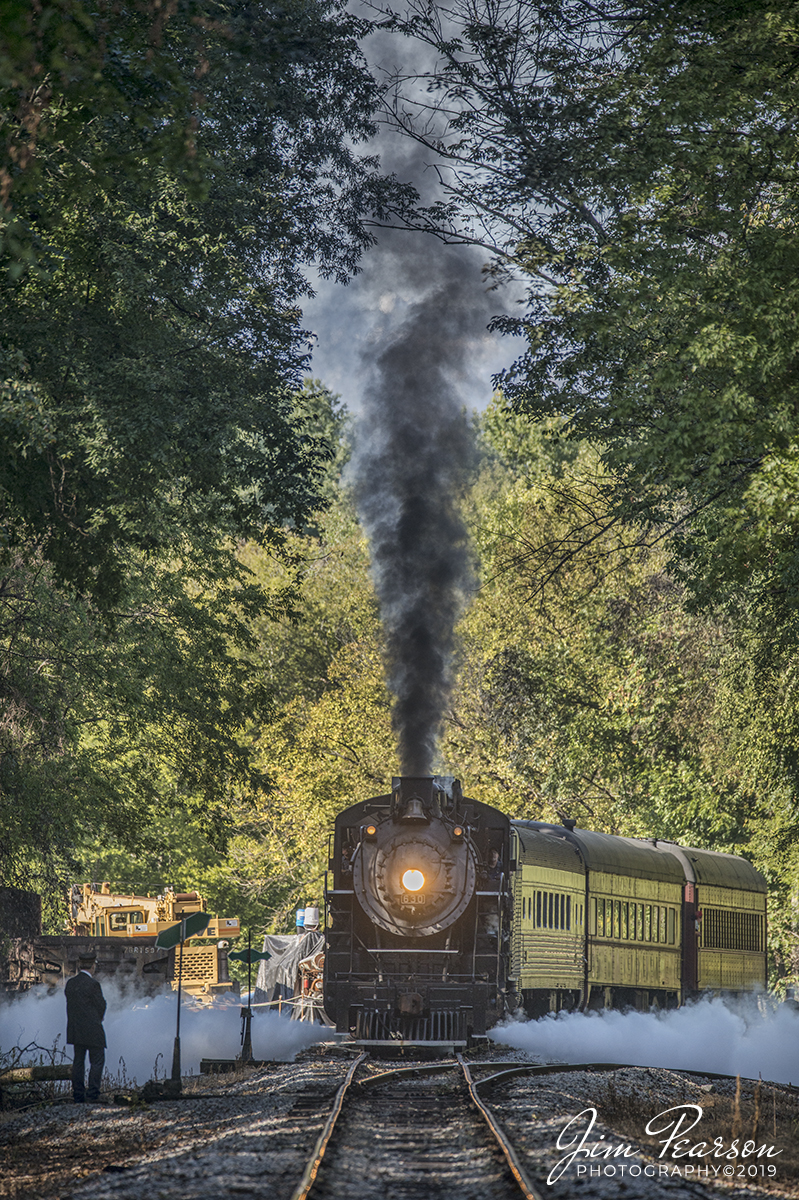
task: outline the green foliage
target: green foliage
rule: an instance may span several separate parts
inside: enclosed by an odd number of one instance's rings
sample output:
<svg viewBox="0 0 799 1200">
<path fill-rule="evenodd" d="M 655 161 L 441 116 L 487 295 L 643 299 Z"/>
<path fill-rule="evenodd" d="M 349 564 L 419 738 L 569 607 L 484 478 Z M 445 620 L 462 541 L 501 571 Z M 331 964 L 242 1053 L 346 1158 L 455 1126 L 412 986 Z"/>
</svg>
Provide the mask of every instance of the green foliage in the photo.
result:
<svg viewBox="0 0 799 1200">
<path fill-rule="evenodd" d="M 255 933 L 293 930 L 294 909 L 322 900 L 329 831 L 339 808 L 387 789 L 396 759 L 375 599 L 369 578 L 366 545 L 346 495 L 327 511 L 317 513 L 311 529 L 288 533 L 278 556 L 251 542 L 238 552 L 258 592 L 272 604 L 240 613 L 245 627 L 234 646 L 233 663 L 220 642 L 207 665 L 216 672 L 226 661 L 232 672 L 223 715 L 229 712 L 242 765 L 249 773 L 234 775 L 235 745 L 215 778 L 191 777 L 175 759 L 179 746 L 161 748 L 153 760 L 166 764 L 150 807 L 141 813 L 136 841 L 113 846 L 92 838 L 82 850 L 83 873 L 109 879 L 116 891 L 124 887 L 157 891 L 170 881 L 201 889 L 215 908 L 242 916 Z M 297 405 L 318 418 L 317 430 L 326 426 L 336 408 L 330 393 L 309 383 Z M 175 721 L 166 713 L 154 730 L 171 737 Z M 346 451 L 332 448 L 331 465 Z"/>
<path fill-rule="evenodd" d="M 254 716 L 268 714 L 270 701 L 263 677 L 241 658 L 252 639 L 247 624 L 267 610 L 263 592 L 232 569 L 222 581 L 186 556 L 166 566 L 140 559 L 127 592 L 128 607 L 116 610 L 111 623 L 86 600 L 56 585 L 48 564 L 20 564 L 3 579 L 0 597 L 4 654 L 2 665 L 3 724 L 0 728 L 0 872 L 5 882 L 62 892 L 66 881 L 77 869 L 86 845 L 141 847 L 165 809 L 194 819 L 217 854 L 223 852 L 230 825 L 230 798 L 265 784 L 242 734 Z"/>
<path fill-rule="evenodd" d="M 517 271 L 529 285 L 527 313 L 498 321 L 498 326 L 525 336 L 529 347 L 503 381 L 507 401 L 536 418 L 559 419 L 576 440 L 590 438 L 601 449 L 614 514 L 636 526 L 670 531 L 673 566 L 700 603 L 714 603 L 745 591 L 772 607 L 780 620 L 793 619 L 797 606 L 795 483 L 798 434 L 795 358 L 797 334 L 797 129 L 795 115 L 796 6 L 782 0 L 766 5 L 704 4 L 635 8 L 572 2 L 544 10 L 503 0 L 499 5 L 454 5 L 446 31 L 432 12 L 412 3 L 405 29 L 436 47 L 439 59 L 433 95 L 442 98 L 431 120 L 452 200 L 450 210 L 430 210 L 429 221 L 457 223 L 464 237 L 491 236 L 499 271 Z"/>
<path fill-rule="evenodd" d="M 320 386 L 294 396 L 308 349 L 298 310 L 309 266 L 345 279 L 370 239 L 363 222 L 395 188 L 356 147 L 371 132 L 376 90 L 356 42 L 363 26 L 335 3 L 299 0 L 286 6 L 182 0 L 173 5 L 87 6 L 78 0 L 11 1 L 1 15 L 0 99 L 5 130 L 0 165 L 0 595 L 4 653 L 0 675 L 0 868 L 7 879 L 58 890 L 76 865 L 114 847 L 145 854 L 165 812 L 180 813 L 221 857 L 241 806 L 271 785 L 254 760 L 246 726 L 266 721 L 278 696 L 252 660 L 253 633 L 291 603 L 295 564 L 286 546 L 287 529 L 306 527 L 328 486 L 340 413 Z M 266 589 L 245 563 L 244 543 L 263 558 L 283 556 L 281 583 Z"/>
<path fill-rule="evenodd" d="M 101 2 L 97 6 L 76 0 L 9 0 L 0 14 L 0 77 L 6 134 L 0 171 L 0 200 L 11 221 L 3 240 L 16 259 L 15 274 L 35 257 L 24 210 L 25 195 L 34 195 L 46 170 L 48 155 L 55 146 L 64 160 L 81 163 L 86 190 L 99 175 L 106 183 L 115 176 L 140 167 L 142 155 L 151 163 L 168 162 L 197 187 L 201 178 L 192 141 L 201 99 L 193 73 L 198 80 L 212 42 L 218 43 L 220 20 L 209 22 L 211 6 L 183 1 L 167 8 L 151 0 L 120 8 Z M 128 122 L 137 134 L 136 146 L 110 145 L 101 154 L 86 135 L 88 126 Z M 174 50 L 182 32 L 187 60 L 182 62 Z M 186 31 L 194 26 L 193 44 L 186 45 Z M 225 12 L 217 7 L 217 19 Z"/>
<path fill-rule="evenodd" d="M 225 916 L 239 916 L 243 927 L 263 928 L 263 909 L 260 903 L 237 884 L 232 874 L 228 854 L 220 852 L 207 835 L 207 823 L 202 814 L 174 810 L 168 804 L 153 811 L 149 826 L 134 848 L 96 844 L 83 851 L 80 872 L 82 878 L 95 881 L 112 880 L 114 892 L 155 895 L 163 892 L 165 886 L 173 886 L 177 891 L 197 889 L 206 900 L 209 911 Z M 228 820 L 232 822 L 236 808 L 227 812 Z"/>
<path fill-rule="evenodd" d="M 748 794 L 726 775 L 719 760 L 713 698 L 709 682 L 722 654 L 724 630 L 712 622 L 685 614 L 681 589 L 664 572 L 664 554 L 640 549 L 627 530 L 609 522 L 596 537 L 591 554 L 569 552 L 574 524 L 601 516 L 607 478 L 595 450 L 571 445 L 564 456 L 558 429 L 540 427 L 514 443 L 513 433 L 519 421 L 496 405 L 485 414 L 484 433 L 506 465 L 491 464 L 473 492 L 473 526 L 484 577 L 477 599 L 464 620 L 461 680 L 445 745 L 451 766 L 511 814 L 547 818 L 561 812 L 591 827 L 617 832 L 666 836 L 724 847 L 743 843 Z M 503 453 L 508 442 L 515 446 L 512 467 Z M 546 582 L 554 559 L 560 567 Z"/>
<path fill-rule="evenodd" d="M 278 929 L 291 927 L 295 907 L 322 900 L 328 839 L 336 813 L 344 806 L 387 790 L 396 759 L 376 602 L 369 576 L 365 542 L 346 495 L 328 512 L 318 517 L 318 532 L 293 541 L 300 563 L 300 581 L 292 617 L 258 625 L 254 664 L 264 672 L 280 702 L 273 719 L 256 733 L 256 761 L 274 784 L 243 817 L 238 833 L 231 843 L 231 861 L 238 884 L 262 904 L 265 922 Z M 257 554 L 251 562 L 256 573 L 270 568 Z"/>
<path fill-rule="evenodd" d="M 41 239 L 56 228 L 37 204 L 42 180 L 62 173 L 74 200 L 91 199 L 97 190 L 113 192 L 128 178 L 164 170 L 193 201 L 218 200 L 233 167 L 233 180 L 247 191 L 247 221 L 237 229 L 250 264 L 317 258 L 323 270 L 349 272 L 366 240 L 359 220 L 365 204 L 380 203 L 385 183 L 371 172 L 372 160 L 358 158 L 352 145 L 369 133 L 376 90 L 356 43 L 365 26 L 333 0 L 294 0 L 283 7 L 211 0 L 178 0 L 167 7 L 156 0 L 139 0 L 134 6 L 86 5 L 79 0 L 10 0 L 0 17 L 0 84 L 7 134 L 0 178 L 0 197 L 9 219 L 5 241 L 15 274 L 38 261 Z M 278 237 L 259 241 L 265 222 Z"/>
<path fill-rule="evenodd" d="M 306 437 L 310 437 L 327 460 L 324 474 L 316 486 L 325 508 L 339 501 L 342 487 L 342 476 L 352 454 L 349 436 L 351 420 L 339 396 L 333 393 L 319 380 L 306 378 L 298 391 L 294 393 L 294 412 Z M 318 529 L 309 527 L 307 531 L 319 533 Z"/>
<path fill-rule="evenodd" d="M 193 136 L 203 163 L 203 195 L 194 194 L 167 155 L 142 152 L 135 88 L 119 112 L 105 96 L 95 121 L 81 120 L 79 143 L 54 115 L 52 135 L 37 151 L 35 178 L 22 171 L 15 192 L 14 222 L 24 221 L 36 248 L 37 271 L 9 275 L 0 289 L 3 391 L 0 427 L 8 444 L 0 485 L 7 536 L 16 545 L 33 534 L 61 576 L 103 603 L 113 602 L 121 587 L 119 549 L 130 545 L 149 553 L 215 526 L 220 536 L 258 538 L 263 526 L 303 520 L 316 502 L 320 469 L 315 444 L 301 436 L 290 393 L 306 353 L 297 302 L 304 290 L 303 266 L 314 259 L 323 272 L 347 273 L 368 239 L 361 220 L 380 188 L 368 161 L 357 160 L 350 144 L 370 131 L 371 85 L 360 64 L 352 22 L 324 5 L 298 4 L 276 17 L 265 6 L 230 6 L 225 27 L 194 23 L 193 8 L 179 8 L 165 25 L 173 42 L 163 60 L 197 86 L 190 69 L 196 30 L 212 41 L 203 78 L 203 111 Z M 95 73 L 68 83 L 89 90 L 82 102 L 93 105 Z"/>
</svg>

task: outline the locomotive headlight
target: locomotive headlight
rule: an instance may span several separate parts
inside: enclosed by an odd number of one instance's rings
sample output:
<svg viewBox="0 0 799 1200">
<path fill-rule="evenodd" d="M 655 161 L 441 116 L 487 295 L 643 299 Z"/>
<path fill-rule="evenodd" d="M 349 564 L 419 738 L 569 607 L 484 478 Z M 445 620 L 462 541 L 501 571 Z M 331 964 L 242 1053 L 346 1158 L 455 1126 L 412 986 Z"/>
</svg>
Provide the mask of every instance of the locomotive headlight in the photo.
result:
<svg viewBox="0 0 799 1200">
<path fill-rule="evenodd" d="M 402 885 L 410 892 L 419 892 L 424 887 L 425 879 L 423 873 L 416 869 L 409 869 L 404 872 L 402 876 Z"/>
</svg>

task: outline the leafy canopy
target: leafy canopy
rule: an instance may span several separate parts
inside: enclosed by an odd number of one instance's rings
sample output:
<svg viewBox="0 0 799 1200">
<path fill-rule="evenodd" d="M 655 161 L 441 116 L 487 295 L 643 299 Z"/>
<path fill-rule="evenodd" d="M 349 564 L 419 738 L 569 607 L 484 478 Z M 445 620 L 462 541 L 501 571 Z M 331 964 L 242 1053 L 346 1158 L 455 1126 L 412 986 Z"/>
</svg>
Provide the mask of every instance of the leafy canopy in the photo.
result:
<svg viewBox="0 0 799 1200">
<path fill-rule="evenodd" d="M 681 576 L 701 603 L 751 590 L 770 620 L 793 620 L 797 605 L 796 445 L 797 228 L 796 13 L 792 3 L 589 4 L 576 0 L 557 6 L 456 2 L 444 11 L 413 3 L 392 24 L 431 47 L 436 56 L 423 100 L 409 91 L 394 105 L 394 122 L 436 154 L 447 190 L 446 201 L 429 209 L 421 221 L 444 236 L 476 241 L 492 253 L 496 276 L 515 275 L 527 288 L 526 312 L 499 320 L 497 326 L 524 337 L 528 347 L 503 381 L 507 401 L 533 417 L 560 416 L 575 439 L 592 438 L 611 474 L 607 485 L 612 515 L 645 530 L 673 533 L 672 551 Z"/>
<path fill-rule="evenodd" d="M 335 3 L 295 0 L 286 5 L 180 0 L 176 4 L 86 5 L 77 0 L 5 5 L 0 90 L 6 135 L 0 165 L 0 585 L 4 658 L 0 681 L 5 719 L 0 730 L 0 817 L 4 872 L 16 880 L 39 877 L 55 888 L 96 836 L 134 847 L 152 832 L 151 815 L 166 807 L 194 813 L 211 843 L 223 847 L 235 804 L 267 784 L 245 735 L 248 722 L 267 719 L 272 701 L 262 672 L 244 664 L 253 629 L 285 609 L 292 581 L 277 593 L 264 589 L 239 550 L 245 542 L 291 563 L 287 531 L 305 526 L 319 504 L 331 446 L 327 431 L 315 434 L 294 397 L 308 350 L 299 308 L 310 267 L 346 279 L 370 239 L 364 221 L 394 187 L 357 148 L 371 132 L 376 91 L 356 41 L 362 26 Z"/>
</svg>

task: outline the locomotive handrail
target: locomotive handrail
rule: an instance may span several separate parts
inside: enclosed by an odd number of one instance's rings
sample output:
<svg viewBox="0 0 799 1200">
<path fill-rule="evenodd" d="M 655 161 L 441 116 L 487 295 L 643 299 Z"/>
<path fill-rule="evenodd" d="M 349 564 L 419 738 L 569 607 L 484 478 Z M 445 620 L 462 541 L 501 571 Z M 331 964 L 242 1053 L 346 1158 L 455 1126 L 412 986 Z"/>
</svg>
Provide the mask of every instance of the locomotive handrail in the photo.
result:
<svg viewBox="0 0 799 1200">
<path fill-rule="evenodd" d="M 480 900 L 483 900 L 482 910 L 495 908 L 499 918 L 499 923 L 496 933 L 496 946 L 495 983 L 498 989 L 502 978 L 504 987 L 504 977 L 501 968 L 504 925 L 503 919 L 505 910 L 505 902 L 509 896 L 509 878 L 503 871 L 496 880 L 496 887 L 489 890 L 476 890 L 474 894 L 478 916 L 475 923 L 471 956 L 472 960 L 472 974 L 474 979 L 478 978 L 477 969 L 477 951 L 479 916 L 481 908 Z M 496 905 L 485 904 L 485 898 L 495 899 Z"/>
<path fill-rule="evenodd" d="M 504 974 L 501 970 L 504 923 L 503 919 L 505 914 L 505 909 L 502 901 L 506 895 L 506 888 L 507 878 L 504 872 L 500 876 L 498 894 L 500 899 L 498 905 L 499 927 L 497 933 L 497 952 L 496 957 L 495 980 L 497 989 L 499 989 L 501 979 L 503 991 L 505 990 L 505 983 Z"/>
<path fill-rule="evenodd" d="M 446 954 L 457 955 L 463 953 L 459 950 L 447 949 L 422 949 L 402 947 L 368 948 L 364 947 L 368 953 L 381 954 L 395 954 L 399 953 L 408 956 L 436 954 Z"/>
<path fill-rule="evenodd" d="M 351 942 L 350 965 L 350 975 L 354 974 L 353 956 L 355 945 L 356 940 L 363 951 L 368 954 L 373 954 L 375 951 L 367 947 L 359 935 L 355 934 Z M 374 965 L 378 972 L 382 972 L 382 965 L 377 961 Z"/>
<path fill-rule="evenodd" d="M 469 973 L 448 973 L 447 982 L 454 984 L 463 982 L 470 983 L 475 981 L 483 983 L 488 982 L 488 974 L 484 972 L 476 975 Z M 350 975 L 338 974 L 337 981 L 345 978 L 355 983 L 374 985 L 374 973 L 361 972 Z M 440 971 L 432 972 L 424 972 L 418 971 L 413 974 L 414 980 L 419 983 L 431 983 L 436 984 L 441 981 Z M 472 1001 L 465 998 L 457 1003 L 466 1007 L 472 1007 Z M 388 979 L 393 978 L 388 973 Z"/>
</svg>

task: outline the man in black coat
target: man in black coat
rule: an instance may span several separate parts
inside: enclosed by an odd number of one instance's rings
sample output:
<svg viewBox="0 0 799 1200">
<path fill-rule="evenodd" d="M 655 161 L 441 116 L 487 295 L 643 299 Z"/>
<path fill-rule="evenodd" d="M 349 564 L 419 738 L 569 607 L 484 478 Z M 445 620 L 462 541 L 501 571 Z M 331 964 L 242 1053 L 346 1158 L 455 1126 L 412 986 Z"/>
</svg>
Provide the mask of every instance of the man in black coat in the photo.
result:
<svg viewBox="0 0 799 1200">
<path fill-rule="evenodd" d="M 105 1059 L 106 1040 L 102 1022 L 106 1009 L 106 1004 L 100 984 L 92 975 L 95 964 L 94 956 L 80 956 L 78 973 L 67 981 L 65 988 L 67 1008 L 67 1031 L 66 1042 L 73 1045 L 72 1085 L 74 1103 L 97 1102 Z M 90 1067 L 87 1089 L 85 1083 L 85 1059 L 88 1050 Z"/>
</svg>

